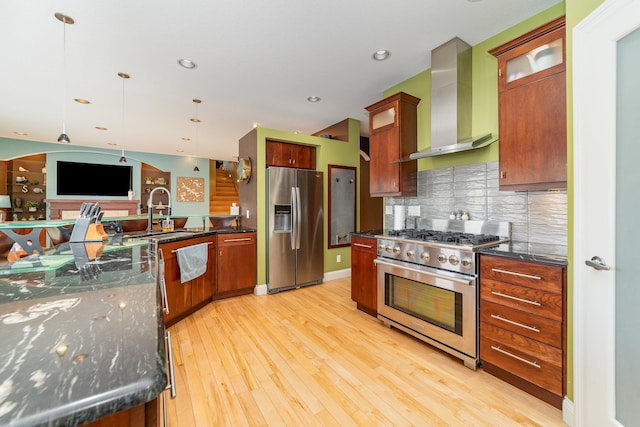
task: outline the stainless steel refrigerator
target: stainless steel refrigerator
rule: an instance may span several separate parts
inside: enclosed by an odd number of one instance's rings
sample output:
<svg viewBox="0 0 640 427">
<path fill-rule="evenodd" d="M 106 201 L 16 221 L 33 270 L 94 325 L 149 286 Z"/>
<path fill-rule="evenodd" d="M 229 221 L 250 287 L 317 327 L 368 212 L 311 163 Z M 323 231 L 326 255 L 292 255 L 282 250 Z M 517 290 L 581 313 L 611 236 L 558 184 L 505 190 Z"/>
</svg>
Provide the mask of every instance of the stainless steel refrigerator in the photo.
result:
<svg viewBox="0 0 640 427">
<path fill-rule="evenodd" d="M 277 167 L 268 167 L 267 172 L 267 181 L 266 188 L 268 241 L 267 246 L 267 285 L 269 293 L 315 284 L 322 283 L 324 266 L 323 257 L 323 173 L 318 171 Z"/>
</svg>

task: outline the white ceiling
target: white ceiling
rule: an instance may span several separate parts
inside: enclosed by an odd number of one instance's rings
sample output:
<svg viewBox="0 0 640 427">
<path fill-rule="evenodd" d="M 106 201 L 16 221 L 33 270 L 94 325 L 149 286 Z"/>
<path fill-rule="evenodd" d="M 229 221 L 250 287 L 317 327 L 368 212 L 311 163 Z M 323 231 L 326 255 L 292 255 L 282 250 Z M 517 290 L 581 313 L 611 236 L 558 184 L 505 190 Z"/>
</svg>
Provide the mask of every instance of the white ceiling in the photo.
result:
<svg viewBox="0 0 640 427">
<path fill-rule="evenodd" d="M 183 154 L 229 161 L 237 154 L 237 141 L 255 125 L 309 135 L 348 117 L 362 120 L 364 132 L 368 118 L 364 107 L 380 99 L 382 91 L 430 67 L 430 50 L 456 36 L 473 45 L 555 4 L 560 0 L 319 0 L 121 0 L 99 1 L 75 0 L 3 0 L 0 4 L 0 50 L 1 56 L 0 137 L 55 143 L 65 120 L 67 133 L 75 145 L 172 154 L 182 148 Z M 391 57 L 382 63 L 371 60 L 372 53 L 380 48 L 392 51 Z M 66 45 L 63 24 L 53 17 L 57 11 L 74 18 L 75 24 L 66 26 Z M 189 58 L 199 65 L 194 71 L 177 66 L 178 58 Z M 196 115 L 195 97 L 203 100 L 198 108 L 199 126 L 188 120 Z M 79 105 L 73 98 L 87 98 L 91 105 Z M 132 78 L 123 82 L 116 73 L 127 72 Z M 319 95 L 321 102 L 309 103 L 306 97 Z M 97 131 L 96 126 L 108 127 L 108 131 Z M 64 70 L 64 46 L 66 50 L 66 74 Z M 29 133 L 25 136 L 15 135 L 15 131 Z"/>
</svg>

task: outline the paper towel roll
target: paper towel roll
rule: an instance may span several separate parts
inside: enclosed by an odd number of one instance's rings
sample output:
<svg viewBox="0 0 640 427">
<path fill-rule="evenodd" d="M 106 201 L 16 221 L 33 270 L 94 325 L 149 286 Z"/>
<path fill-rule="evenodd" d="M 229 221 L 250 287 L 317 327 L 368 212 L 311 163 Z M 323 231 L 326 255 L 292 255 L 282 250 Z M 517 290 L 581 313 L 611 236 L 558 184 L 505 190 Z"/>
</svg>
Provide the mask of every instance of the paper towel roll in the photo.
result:
<svg viewBox="0 0 640 427">
<path fill-rule="evenodd" d="M 405 228 L 405 206 L 400 206 L 396 205 L 395 207 L 394 205 L 394 230 L 401 230 Z"/>
</svg>

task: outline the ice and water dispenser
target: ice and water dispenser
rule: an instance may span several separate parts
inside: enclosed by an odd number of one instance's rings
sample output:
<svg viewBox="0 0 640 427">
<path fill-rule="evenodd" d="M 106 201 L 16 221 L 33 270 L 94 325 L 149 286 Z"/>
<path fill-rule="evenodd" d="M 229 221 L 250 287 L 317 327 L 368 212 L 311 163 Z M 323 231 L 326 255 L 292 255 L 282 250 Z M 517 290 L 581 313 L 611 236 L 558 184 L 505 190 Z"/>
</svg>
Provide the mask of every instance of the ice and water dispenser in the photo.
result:
<svg viewBox="0 0 640 427">
<path fill-rule="evenodd" d="M 292 209 L 292 205 L 279 205 L 275 204 L 274 207 L 274 232 L 290 232 L 292 224 L 292 215 L 291 217 Z"/>
</svg>

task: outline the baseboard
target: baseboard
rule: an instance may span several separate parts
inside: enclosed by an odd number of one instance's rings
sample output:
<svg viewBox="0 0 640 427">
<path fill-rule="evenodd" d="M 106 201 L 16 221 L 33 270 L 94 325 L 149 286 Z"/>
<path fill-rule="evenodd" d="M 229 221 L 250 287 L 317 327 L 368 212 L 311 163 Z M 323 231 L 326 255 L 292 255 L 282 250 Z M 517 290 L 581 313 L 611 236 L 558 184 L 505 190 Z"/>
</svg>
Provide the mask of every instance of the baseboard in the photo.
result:
<svg viewBox="0 0 640 427">
<path fill-rule="evenodd" d="M 562 407 L 562 413 L 563 421 L 570 427 L 575 426 L 575 408 L 573 402 L 571 401 L 565 396 L 563 400 Z"/>
<path fill-rule="evenodd" d="M 265 284 L 259 284 L 254 287 L 254 295 L 260 296 L 263 295 L 267 295 L 268 291 L 267 285 Z"/>
<path fill-rule="evenodd" d="M 323 280 L 324 281 L 326 281 L 333 280 L 352 276 L 351 275 L 351 268 L 346 269 L 333 271 L 324 273 Z"/>
<path fill-rule="evenodd" d="M 323 282 L 352 276 L 351 275 L 351 267 L 346 269 L 340 270 L 324 273 L 323 278 Z M 254 287 L 254 295 L 268 295 L 268 288 L 266 284 L 259 284 Z"/>
</svg>

